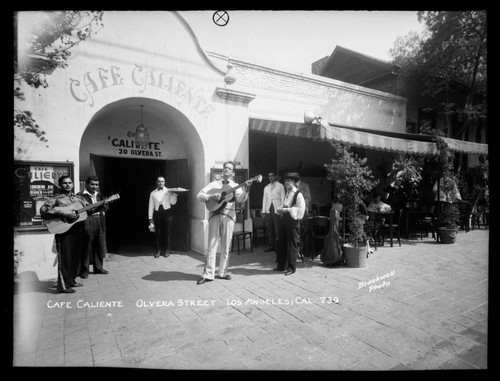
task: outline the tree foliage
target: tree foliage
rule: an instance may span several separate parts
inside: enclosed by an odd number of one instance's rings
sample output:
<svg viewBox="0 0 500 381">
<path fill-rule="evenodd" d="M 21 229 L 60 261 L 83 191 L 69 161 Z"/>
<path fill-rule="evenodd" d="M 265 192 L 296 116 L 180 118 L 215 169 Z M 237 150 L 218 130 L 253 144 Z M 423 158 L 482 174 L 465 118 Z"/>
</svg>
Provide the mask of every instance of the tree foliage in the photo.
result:
<svg viewBox="0 0 500 381">
<path fill-rule="evenodd" d="M 438 91 L 441 86 L 448 88 L 452 84 L 459 85 L 472 91 L 484 94 L 486 89 L 486 69 L 487 51 L 486 46 L 487 40 L 486 11 L 428 12 L 418 12 L 419 21 L 424 22 L 430 34 L 423 44 L 422 49 L 423 63 L 428 73 L 437 78 L 436 84 Z"/>
<path fill-rule="evenodd" d="M 102 11 L 54 11 L 52 12 L 28 12 L 22 15 L 30 18 L 28 30 L 17 30 L 18 41 L 15 41 L 18 53 L 14 58 L 14 98 L 20 100 L 24 100 L 24 94 L 21 89 L 21 83 L 23 82 L 34 88 L 47 88 L 48 84 L 45 73 L 61 68 L 67 67 L 67 61 L 71 54 L 71 49 L 96 34 L 102 27 Z M 14 108 L 14 122 L 15 132 L 18 128 L 28 133 L 34 133 L 41 141 L 46 143 L 45 132 L 37 123 L 31 111 Z M 35 67 L 29 64 L 30 59 L 38 58 L 38 63 L 43 62 Z"/>
<path fill-rule="evenodd" d="M 459 137 L 464 141 L 468 128 L 486 116 L 487 92 L 487 42 L 486 11 L 422 11 L 417 13 L 419 22 L 424 23 L 426 28 L 425 32 L 419 35 L 412 32 L 398 39 L 390 51 L 395 63 L 402 68 L 401 72 L 404 77 L 404 83 L 422 81 L 425 85 L 425 94 L 431 97 L 441 96 L 441 101 L 436 105 L 428 104 L 448 117 L 448 137 Z M 451 126 L 452 120 L 458 126 L 453 136 Z"/>
</svg>

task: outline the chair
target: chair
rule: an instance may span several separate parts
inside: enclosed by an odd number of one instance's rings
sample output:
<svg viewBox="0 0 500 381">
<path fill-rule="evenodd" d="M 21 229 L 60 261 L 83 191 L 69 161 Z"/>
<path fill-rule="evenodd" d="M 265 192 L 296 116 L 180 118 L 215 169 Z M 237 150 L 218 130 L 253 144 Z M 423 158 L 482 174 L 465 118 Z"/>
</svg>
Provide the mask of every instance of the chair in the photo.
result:
<svg viewBox="0 0 500 381">
<path fill-rule="evenodd" d="M 407 238 L 409 239 L 413 236 L 418 236 L 419 232 L 418 227 L 418 221 L 422 218 L 421 209 L 422 205 L 415 203 L 407 203 L 404 212 L 406 220 L 406 229 Z"/>
<path fill-rule="evenodd" d="M 437 221 L 435 213 L 435 209 L 434 205 L 423 204 L 421 208 L 419 216 L 416 218 L 415 223 L 416 231 L 419 231 L 421 240 L 423 240 L 423 236 L 424 232 L 428 237 L 429 230 L 432 234 L 432 238 L 436 239 L 437 233 Z"/>
<path fill-rule="evenodd" d="M 261 210 L 257 209 L 252 209 L 251 212 L 252 222 L 253 240 L 254 246 L 257 246 L 257 243 L 259 238 L 259 234 L 262 234 L 263 241 L 264 245 L 267 241 L 266 228 L 264 218 L 262 215 Z"/>
<path fill-rule="evenodd" d="M 313 254 L 312 259 L 321 253 L 318 249 L 323 249 L 325 241 L 329 231 L 329 225 L 330 221 L 328 217 L 324 216 L 315 216 L 309 220 L 309 230 L 311 234 L 313 249 Z M 320 240 L 321 246 L 317 245 Z"/>
<path fill-rule="evenodd" d="M 472 213 L 472 209 L 473 207 L 471 202 L 469 201 L 461 201 L 459 204 L 459 211 L 460 229 L 465 230 L 465 232 L 469 232 L 471 227 L 470 225 L 471 221 Z"/>
<path fill-rule="evenodd" d="M 319 215 L 319 212 L 318 205 L 313 203 L 314 204 L 311 204 L 312 215 L 315 216 Z"/>
<path fill-rule="evenodd" d="M 366 221 L 365 226 L 365 231 L 368 237 L 373 239 L 374 243 L 374 247 L 376 251 L 377 249 L 377 241 L 381 239 L 381 231 L 382 225 L 381 221 L 375 218 L 376 214 L 376 213 L 372 212 L 368 212 L 369 219 Z"/>
<path fill-rule="evenodd" d="M 477 211 L 478 213 L 481 217 L 481 219 L 486 230 L 487 228 L 488 230 L 489 222 L 489 207 L 485 205 L 480 205 L 477 207 Z"/>
<path fill-rule="evenodd" d="M 478 205 L 479 200 L 479 196 L 477 200 L 476 200 L 472 209 L 470 220 L 470 225 L 472 230 L 477 225 L 478 229 L 482 228 L 481 227 L 481 222 L 482 222 L 486 230 L 488 228 L 489 218 L 489 212 L 488 208 L 484 205 Z"/>
<path fill-rule="evenodd" d="M 231 251 L 234 251 L 234 244 L 236 240 L 238 254 L 240 254 L 240 240 L 243 244 L 242 250 L 246 250 L 246 240 L 249 239 L 251 252 L 253 253 L 253 232 L 245 230 L 245 209 L 236 209 L 236 220 L 233 233 L 231 245 Z"/>
<path fill-rule="evenodd" d="M 403 213 L 403 208 L 396 210 L 397 216 L 397 222 L 395 223 L 393 222 L 391 226 L 389 223 L 384 223 L 383 229 L 384 231 L 383 236 L 386 237 L 388 232 L 390 236 L 390 229 L 392 229 L 392 233 L 396 235 L 398 242 L 399 246 L 401 246 L 401 236 L 400 234 L 402 221 Z"/>
</svg>

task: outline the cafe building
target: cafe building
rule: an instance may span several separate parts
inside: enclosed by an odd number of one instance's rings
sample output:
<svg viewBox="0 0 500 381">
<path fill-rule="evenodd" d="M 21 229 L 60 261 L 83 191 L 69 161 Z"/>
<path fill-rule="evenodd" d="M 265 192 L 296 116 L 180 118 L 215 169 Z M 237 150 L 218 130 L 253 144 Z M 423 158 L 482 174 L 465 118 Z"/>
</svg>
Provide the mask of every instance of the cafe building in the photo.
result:
<svg viewBox="0 0 500 381">
<path fill-rule="evenodd" d="M 195 198 L 199 190 L 222 173 L 222 164 L 229 159 L 237 162 L 236 182 L 240 183 L 259 174 L 265 175 L 262 183 L 254 183 L 247 209 L 260 208 L 267 171 L 297 170 L 310 186 L 314 205 L 327 205 L 331 200 L 331 184 L 325 177 L 323 166 L 332 156 L 330 140 L 350 142 L 367 158 L 375 176 L 381 163 L 400 153 L 434 154 L 436 150 L 435 142 L 410 139 L 404 135 L 406 123 L 406 98 L 316 75 L 292 73 L 204 51 L 188 23 L 176 12 L 111 12 L 104 12 L 102 31 L 73 49 L 67 67 L 47 74 L 48 88 L 23 87 L 24 101 L 15 100 L 15 107 L 32 111 L 34 118 L 46 133 L 47 142 L 40 141 L 35 135 L 16 132 L 14 143 L 14 249 L 23 253 L 17 273 L 31 271 L 40 279 L 54 278 L 54 235 L 47 230 L 38 212 L 45 199 L 57 192 L 57 179 L 67 173 L 74 179 L 76 192 L 83 190 L 85 179 L 90 175 L 98 175 L 103 196 L 120 195 L 110 205 L 107 215 L 107 241 L 110 254 L 142 249 L 145 255 L 152 251 L 154 239 L 148 229 L 148 200 L 158 175 L 165 176 L 167 187 L 180 187 L 188 190 L 180 193 L 174 216 L 173 251 L 206 253 L 208 233 L 208 209 Z M 484 144 L 468 145 L 454 141 L 455 148 L 487 152 Z M 40 57 L 27 57 L 20 54 L 19 64 L 35 67 Z M 322 118 L 305 122 L 305 112 Z M 20 16 L 18 29 L 27 28 Z"/>
</svg>

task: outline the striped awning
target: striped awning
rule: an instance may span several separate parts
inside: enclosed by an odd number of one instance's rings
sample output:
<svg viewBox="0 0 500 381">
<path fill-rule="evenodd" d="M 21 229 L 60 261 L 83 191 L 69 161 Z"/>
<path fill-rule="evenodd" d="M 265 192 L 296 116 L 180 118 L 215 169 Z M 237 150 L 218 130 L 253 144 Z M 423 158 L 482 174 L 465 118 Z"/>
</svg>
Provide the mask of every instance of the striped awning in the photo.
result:
<svg viewBox="0 0 500 381">
<path fill-rule="evenodd" d="M 438 153 L 437 145 L 427 135 L 420 140 L 390 136 L 380 134 L 330 125 L 329 126 L 314 124 L 308 125 L 303 123 L 258 119 L 250 118 L 249 126 L 250 131 L 277 135 L 311 139 L 317 141 L 337 141 L 356 146 L 370 149 L 390 152 L 405 153 L 421 155 L 434 155 Z M 466 153 L 485 154 L 489 153 L 487 144 L 467 142 L 446 138 L 445 140 L 452 150 Z M 405 134 L 397 134 L 400 136 L 405 136 Z"/>
<path fill-rule="evenodd" d="M 250 118 L 250 131 L 262 133 L 295 137 L 303 138 L 316 139 L 320 137 L 318 125 L 307 125 L 303 123 L 259 119 L 258 119 Z"/>
<path fill-rule="evenodd" d="M 329 126 L 329 128 L 325 128 L 325 136 L 326 140 L 333 140 L 360 147 L 390 152 L 406 153 L 424 155 L 433 155 L 437 154 L 437 145 L 433 142 L 419 141 L 385 136 L 338 127 L 333 126 Z"/>
<path fill-rule="evenodd" d="M 450 149 L 455 151 L 467 153 L 471 153 L 483 155 L 488 155 L 488 145 L 486 144 L 471 142 L 448 138 L 443 138 L 447 144 Z"/>
</svg>

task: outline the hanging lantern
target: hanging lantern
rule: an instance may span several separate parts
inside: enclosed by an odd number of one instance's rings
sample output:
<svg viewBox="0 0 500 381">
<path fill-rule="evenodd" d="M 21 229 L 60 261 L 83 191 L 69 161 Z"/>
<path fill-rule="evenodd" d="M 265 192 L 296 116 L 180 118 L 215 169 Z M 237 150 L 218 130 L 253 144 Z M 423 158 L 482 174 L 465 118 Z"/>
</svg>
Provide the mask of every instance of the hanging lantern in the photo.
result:
<svg viewBox="0 0 500 381">
<path fill-rule="evenodd" d="M 143 121 L 143 109 L 144 105 L 140 105 L 141 109 L 141 122 L 139 126 L 137 126 L 135 134 L 135 143 L 137 147 L 142 149 L 147 147 L 149 144 L 149 134 L 146 127 L 144 126 Z"/>
</svg>

